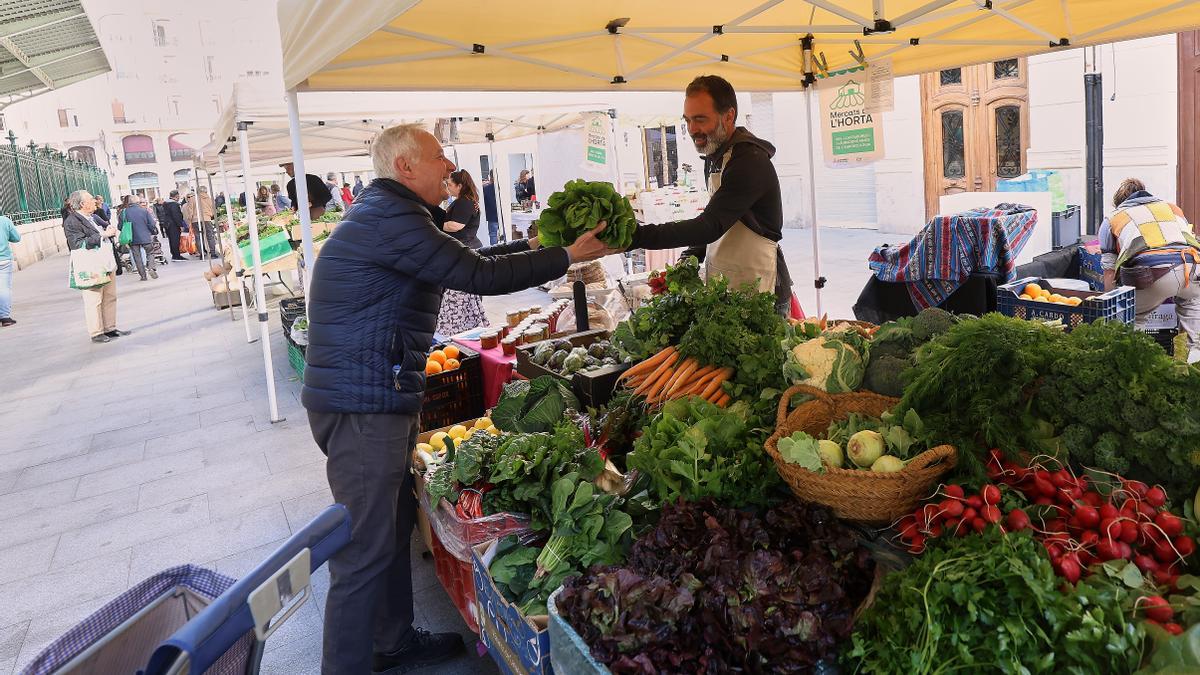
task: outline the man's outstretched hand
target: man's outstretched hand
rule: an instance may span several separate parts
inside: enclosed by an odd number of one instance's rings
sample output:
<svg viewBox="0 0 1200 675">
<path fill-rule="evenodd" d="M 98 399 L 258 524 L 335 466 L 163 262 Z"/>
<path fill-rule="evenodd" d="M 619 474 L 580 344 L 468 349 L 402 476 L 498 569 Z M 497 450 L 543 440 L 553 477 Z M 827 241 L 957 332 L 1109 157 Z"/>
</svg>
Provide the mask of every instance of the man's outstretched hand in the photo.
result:
<svg viewBox="0 0 1200 675">
<path fill-rule="evenodd" d="M 607 223 L 602 221 L 593 229 L 588 231 L 578 238 L 574 243 L 567 247 L 568 252 L 573 263 L 595 260 L 614 253 L 619 253 L 620 249 L 610 247 L 604 242 L 598 239 L 597 235 L 607 227 Z"/>
</svg>

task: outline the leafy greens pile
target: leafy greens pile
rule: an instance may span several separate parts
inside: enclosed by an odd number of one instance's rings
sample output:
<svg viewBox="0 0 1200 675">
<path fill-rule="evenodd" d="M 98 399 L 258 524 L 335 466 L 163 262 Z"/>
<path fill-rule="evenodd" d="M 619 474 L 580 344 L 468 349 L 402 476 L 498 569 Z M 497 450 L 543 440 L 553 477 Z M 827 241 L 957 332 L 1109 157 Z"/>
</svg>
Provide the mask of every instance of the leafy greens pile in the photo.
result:
<svg viewBox="0 0 1200 675">
<path fill-rule="evenodd" d="M 579 402 L 563 379 L 546 375 L 530 381 L 518 380 L 505 385 L 500 398 L 492 413 L 492 420 L 496 427 L 503 431 L 533 433 L 550 431 L 562 420 L 567 409 L 579 409 Z"/>
<path fill-rule="evenodd" d="M 853 633 L 853 647 L 844 657 L 850 672 L 915 675 L 949 672 L 1061 673 L 1132 673 L 1141 661 L 1144 638 L 1143 624 L 1128 619 L 1122 607 L 1132 591 L 1098 573 L 1064 593 L 1059 588 L 1063 580 L 1055 575 L 1044 547 L 1024 532 L 1005 535 L 994 527 L 979 535 L 941 538 L 909 567 L 886 577 L 871 607 L 860 617 Z"/>
<path fill-rule="evenodd" d="M 959 323 L 918 350 L 898 412 L 916 409 L 932 436 L 959 447 L 960 468 L 977 476 L 983 476 L 982 457 L 989 448 L 999 448 L 1011 457 L 1023 452 L 1055 454 L 1065 452 L 1077 463 L 1165 487 L 1171 495 L 1191 494 L 1200 482 L 1200 416 L 1200 369 L 1175 362 L 1146 335 L 1124 324 L 1098 322 L 1077 327 L 1070 334 L 1039 323 L 992 314 Z"/>
<path fill-rule="evenodd" d="M 598 235 L 599 239 L 610 246 L 624 250 L 630 246 L 636 226 L 636 219 L 630 202 L 616 191 L 611 183 L 600 181 L 591 182 L 579 179 L 566 182 L 563 190 L 552 194 L 536 222 L 539 240 L 543 246 L 565 246 L 574 243 L 576 239 L 587 231 L 596 228 L 601 221 L 607 221 L 606 229 Z"/>
<path fill-rule="evenodd" d="M 502 539 L 489 570 L 500 591 L 527 616 L 546 615 L 546 602 L 550 594 L 561 585 L 566 577 L 577 574 L 593 564 L 609 565 L 622 562 L 628 549 L 632 524 L 631 516 L 617 508 L 617 496 L 597 491 L 590 482 L 581 480 L 577 473 L 569 473 L 554 481 L 551 490 L 550 518 L 551 528 L 549 541 L 541 548 L 521 546 L 514 535 Z"/>
<path fill-rule="evenodd" d="M 590 646 L 592 655 L 617 675 L 637 673 L 810 673 L 819 660 L 834 658 L 839 645 L 851 632 L 853 612 L 871 587 L 874 566 L 867 551 L 859 545 L 852 531 L 838 522 L 826 508 L 792 501 L 759 515 L 720 506 L 708 499 L 697 502 L 680 502 L 666 506 L 657 527 L 634 543 L 626 567 L 595 567 L 586 575 L 565 580 L 557 609 Z"/>
<path fill-rule="evenodd" d="M 673 502 L 679 497 L 690 501 L 710 496 L 721 503 L 737 507 L 752 505 L 768 505 L 778 500 L 782 483 L 762 445 L 761 435 L 747 425 L 748 407 L 745 402 L 738 402 L 727 408 L 721 408 L 698 397 L 688 397 L 667 402 L 653 419 L 626 459 L 629 468 L 638 470 L 651 481 L 651 494 L 661 503 Z"/>
<path fill-rule="evenodd" d="M 547 528 L 553 520 L 553 510 L 551 500 L 551 486 L 563 475 L 574 474 L 583 480 L 591 481 L 604 471 L 604 462 L 596 449 L 584 446 L 583 431 L 567 422 L 559 422 L 552 434 L 515 434 L 504 437 L 491 462 L 487 481 L 492 487 L 484 496 L 483 505 L 485 514 L 509 512 L 527 514 L 531 516 L 531 526 L 534 530 Z"/>
</svg>

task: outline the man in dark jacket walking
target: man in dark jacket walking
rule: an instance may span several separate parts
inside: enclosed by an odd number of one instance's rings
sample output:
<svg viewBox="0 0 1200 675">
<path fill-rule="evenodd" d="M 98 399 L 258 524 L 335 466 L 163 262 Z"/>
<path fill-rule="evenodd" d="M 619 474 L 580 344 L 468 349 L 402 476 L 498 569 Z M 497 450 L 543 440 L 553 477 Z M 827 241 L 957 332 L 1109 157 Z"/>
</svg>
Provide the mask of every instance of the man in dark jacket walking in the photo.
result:
<svg viewBox="0 0 1200 675">
<path fill-rule="evenodd" d="M 187 227 L 179 201 L 180 194 L 178 190 L 172 190 L 167 201 L 163 205 L 164 216 L 161 220 L 162 227 L 168 239 L 172 260 L 188 260 L 181 254 L 180 245 L 181 234 Z"/>
<path fill-rule="evenodd" d="M 756 137 L 743 127 L 736 126 L 737 102 L 733 87 L 720 76 L 699 76 L 687 86 L 684 104 L 684 118 L 696 149 L 704 158 L 710 196 L 709 202 L 701 215 L 688 220 L 638 227 L 630 248 L 659 249 L 687 247 L 683 256 L 693 255 L 703 262 L 708 276 L 725 276 L 734 287 L 754 283 L 761 292 L 776 292 L 776 311 L 786 315 L 791 301 L 791 279 L 778 243 L 782 238 L 783 215 L 779 180 L 771 159 L 776 150 L 772 144 Z"/>
<path fill-rule="evenodd" d="M 564 275 L 570 263 L 591 260 L 610 252 L 591 232 L 569 247 L 540 248 L 536 238 L 473 251 L 440 230 L 446 214 L 436 205 L 448 196 L 447 182 L 454 167 L 433 135 L 412 124 L 383 130 L 370 146 L 377 179 L 364 189 L 327 241 L 314 267 L 308 300 L 309 341 L 302 399 L 315 441 L 328 457 L 327 474 L 334 500 L 350 509 L 352 541 L 330 560 L 331 583 L 326 603 L 322 670 L 324 674 L 398 673 L 444 661 L 463 649 L 458 633 L 434 635 L 414 626 L 409 544 L 417 507 L 408 463 L 416 441 L 426 378 L 424 370 L 444 289 L 493 296 L 532 287 Z"/>
<path fill-rule="evenodd" d="M 154 238 L 158 233 L 158 226 L 149 210 L 144 207 L 145 199 L 138 195 L 131 196 L 130 205 L 124 210 L 124 218 L 132 224 L 131 256 L 138 271 L 141 281 L 147 281 L 147 267 L 150 277 L 157 279 L 157 263 L 150 249 Z"/>
</svg>

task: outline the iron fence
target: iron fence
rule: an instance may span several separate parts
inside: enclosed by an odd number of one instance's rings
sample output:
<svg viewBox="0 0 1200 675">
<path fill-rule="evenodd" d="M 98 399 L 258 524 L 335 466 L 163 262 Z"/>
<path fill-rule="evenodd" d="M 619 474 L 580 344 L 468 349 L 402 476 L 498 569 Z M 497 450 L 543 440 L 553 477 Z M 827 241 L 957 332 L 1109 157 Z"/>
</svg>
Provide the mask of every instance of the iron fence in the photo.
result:
<svg viewBox="0 0 1200 675">
<path fill-rule="evenodd" d="M 111 203 L 108 179 L 105 171 L 93 165 L 75 160 L 60 152 L 47 147 L 41 148 L 32 143 L 25 147 L 17 147 L 15 135 L 10 130 L 7 145 L 0 143 L 0 212 L 19 224 L 59 217 L 65 199 L 73 191 L 82 189 L 98 196 L 103 195 L 106 201 Z"/>
</svg>

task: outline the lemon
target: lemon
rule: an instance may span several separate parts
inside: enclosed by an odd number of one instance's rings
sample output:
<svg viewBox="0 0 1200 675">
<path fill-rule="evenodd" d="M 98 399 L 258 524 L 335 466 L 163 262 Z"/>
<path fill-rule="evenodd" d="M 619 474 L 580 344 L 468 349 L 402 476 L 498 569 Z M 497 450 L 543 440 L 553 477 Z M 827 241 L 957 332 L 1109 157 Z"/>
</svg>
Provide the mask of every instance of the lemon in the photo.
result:
<svg viewBox="0 0 1200 675">
<path fill-rule="evenodd" d="M 474 424 L 474 428 L 484 430 L 492 427 L 493 423 L 489 417 L 479 417 Z"/>
<path fill-rule="evenodd" d="M 433 446 L 428 443 L 417 443 L 415 447 L 416 451 L 423 451 L 432 455 L 434 452 Z"/>
<path fill-rule="evenodd" d="M 1033 300 L 1033 297 L 1027 294 L 1023 294 L 1025 293 L 1019 295 L 1019 299 L 1024 300 Z"/>
<path fill-rule="evenodd" d="M 497 436 L 501 435 L 502 431 L 497 428 L 493 426 L 488 428 L 487 431 L 493 435 L 493 436 Z"/>
<path fill-rule="evenodd" d="M 460 424 L 459 425 L 455 425 L 449 429 L 449 435 L 456 440 L 459 440 L 465 437 L 467 432 L 467 428 Z"/>
<path fill-rule="evenodd" d="M 480 430 L 473 427 L 468 428 L 465 434 L 462 438 L 462 440 L 467 440 L 471 438 L 474 434 Z"/>
<path fill-rule="evenodd" d="M 448 433 L 439 431 L 439 432 L 434 433 L 430 440 L 430 444 L 436 451 L 441 451 L 446 449 L 446 439 L 451 437 Z"/>
</svg>

